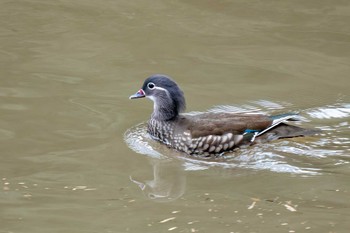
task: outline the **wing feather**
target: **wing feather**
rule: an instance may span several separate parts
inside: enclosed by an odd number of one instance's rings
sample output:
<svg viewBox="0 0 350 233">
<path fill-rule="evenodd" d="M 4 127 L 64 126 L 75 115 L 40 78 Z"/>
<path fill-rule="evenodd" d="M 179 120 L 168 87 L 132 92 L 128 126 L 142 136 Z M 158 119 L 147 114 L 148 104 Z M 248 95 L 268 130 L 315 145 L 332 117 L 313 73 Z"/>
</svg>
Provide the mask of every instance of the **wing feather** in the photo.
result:
<svg viewBox="0 0 350 233">
<path fill-rule="evenodd" d="M 272 120 L 267 116 L 260 114 L 247 114 L 225 113 L 204 113 L 196 115 L 181 115 L 178 125 L 182 125 L 187 130 L 191 131 L 192 138 L 196 138 L 211 135 L 223 135 L 227 133 L 239 134 L 243 134 L 246 129 L 259 130 L 257 131 L 263 130 L 268 127 L 272 124 Z"/>
</svg>

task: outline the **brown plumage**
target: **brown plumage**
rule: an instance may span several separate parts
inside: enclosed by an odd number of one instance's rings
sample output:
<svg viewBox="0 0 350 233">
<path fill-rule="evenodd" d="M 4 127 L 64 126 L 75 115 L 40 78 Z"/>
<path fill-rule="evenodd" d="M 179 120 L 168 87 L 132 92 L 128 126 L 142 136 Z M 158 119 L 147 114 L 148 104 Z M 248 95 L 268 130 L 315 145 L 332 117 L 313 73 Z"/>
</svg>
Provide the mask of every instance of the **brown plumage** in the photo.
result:
<svg viewBox="0 0 350 233">
<path fill-rule="evenodd" d="M 266 116 L 261 114 L 247 114 L 225 113 L 203 113 L 193 116 L 179 116 L 179 125 L 183 124 L 188 125 L 188 128 L 191 132 L 193 137 L 205 136 L 209 134 L 216 135 L 220 135 L 226 133 L 243 134 L 246 129 L 258 130 L 259 131 L 264 129 L 268 127 L 272 124 L 272 120 Z"/>
</svg>

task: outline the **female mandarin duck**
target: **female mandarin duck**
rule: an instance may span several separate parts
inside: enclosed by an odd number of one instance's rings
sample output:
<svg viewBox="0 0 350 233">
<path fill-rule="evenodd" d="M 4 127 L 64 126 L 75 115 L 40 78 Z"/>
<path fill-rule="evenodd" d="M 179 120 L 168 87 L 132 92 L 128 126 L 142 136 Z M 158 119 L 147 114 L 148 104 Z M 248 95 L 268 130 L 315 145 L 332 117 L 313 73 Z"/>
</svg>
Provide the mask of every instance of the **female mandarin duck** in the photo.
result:
<svg viewBox="0 0 350 233">
<path fill-rule="evenodd" d="M 261 114 L 245 114 L 225 112 L 226 113 L 216 113 L 210 112 L 193 115 L 179 114 L 185 110 L 185 100 L 183 92 L 178 86 L 169 76 L 157 74 L 149 77 L 145 80 L 141 89 L 135 94 L 130 96 L 130 99 L 134 99 L 146 97 L 150 99 L 154 102 L 154 109 L 148 124 L 148 132 L 152 138 L 161 142 L 172 148 L 191 154 L 206 156 L 222 154 L 224 152 L 231 151 L 235 148 L 244 145 L 249 145 L 256 142 L 269 141 L 281 138 L 286 138 L 302 136 L 314 134 L 315 130 L 304 129 L 299 127 L 286 124 L 285 122 L 298 119 L 298 115 L 294 114 L 285 114 L 272 116 L 268 116 Z"/>
</svg>

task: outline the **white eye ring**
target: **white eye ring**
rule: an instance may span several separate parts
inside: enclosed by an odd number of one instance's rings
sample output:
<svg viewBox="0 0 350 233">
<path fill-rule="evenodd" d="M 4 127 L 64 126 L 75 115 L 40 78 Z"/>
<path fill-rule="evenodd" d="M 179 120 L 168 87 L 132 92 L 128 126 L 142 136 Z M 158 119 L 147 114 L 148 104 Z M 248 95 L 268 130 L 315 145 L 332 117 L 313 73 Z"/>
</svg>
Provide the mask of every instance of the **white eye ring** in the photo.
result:
<svg viewBox="0 0 350 233">
<path fill-rule="evenodd" d="M 151 82 L 147 84 L 147 87 L 151 90 L 155 88 L 155 84 Z"/>
</svg>

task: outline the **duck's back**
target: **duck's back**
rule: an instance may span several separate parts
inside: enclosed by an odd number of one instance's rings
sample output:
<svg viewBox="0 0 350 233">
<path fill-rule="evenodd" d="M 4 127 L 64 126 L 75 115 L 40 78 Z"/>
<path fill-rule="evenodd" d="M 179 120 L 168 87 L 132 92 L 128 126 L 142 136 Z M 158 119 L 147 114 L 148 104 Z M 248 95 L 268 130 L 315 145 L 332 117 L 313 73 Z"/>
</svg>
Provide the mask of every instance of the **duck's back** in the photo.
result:
<svg viewBox="0 0 350 233">
<path fill-rule="evenodd" d="M 238 134 L 243 134 L 247 129 L 259 131 L 264 129 L 268 127 L 272 124 L 272 119 L 265 115 L 259 114 L 248 114 L 226 113 L 210 113 L 201 113 L 197 115 L 179 115 L 176 125 L 181 128 L 180 132 L 185 129 L 190 131 L 192 138 L 201 137 L 211 135 L 222 135 L 227 133 Z"/>
</svg>

